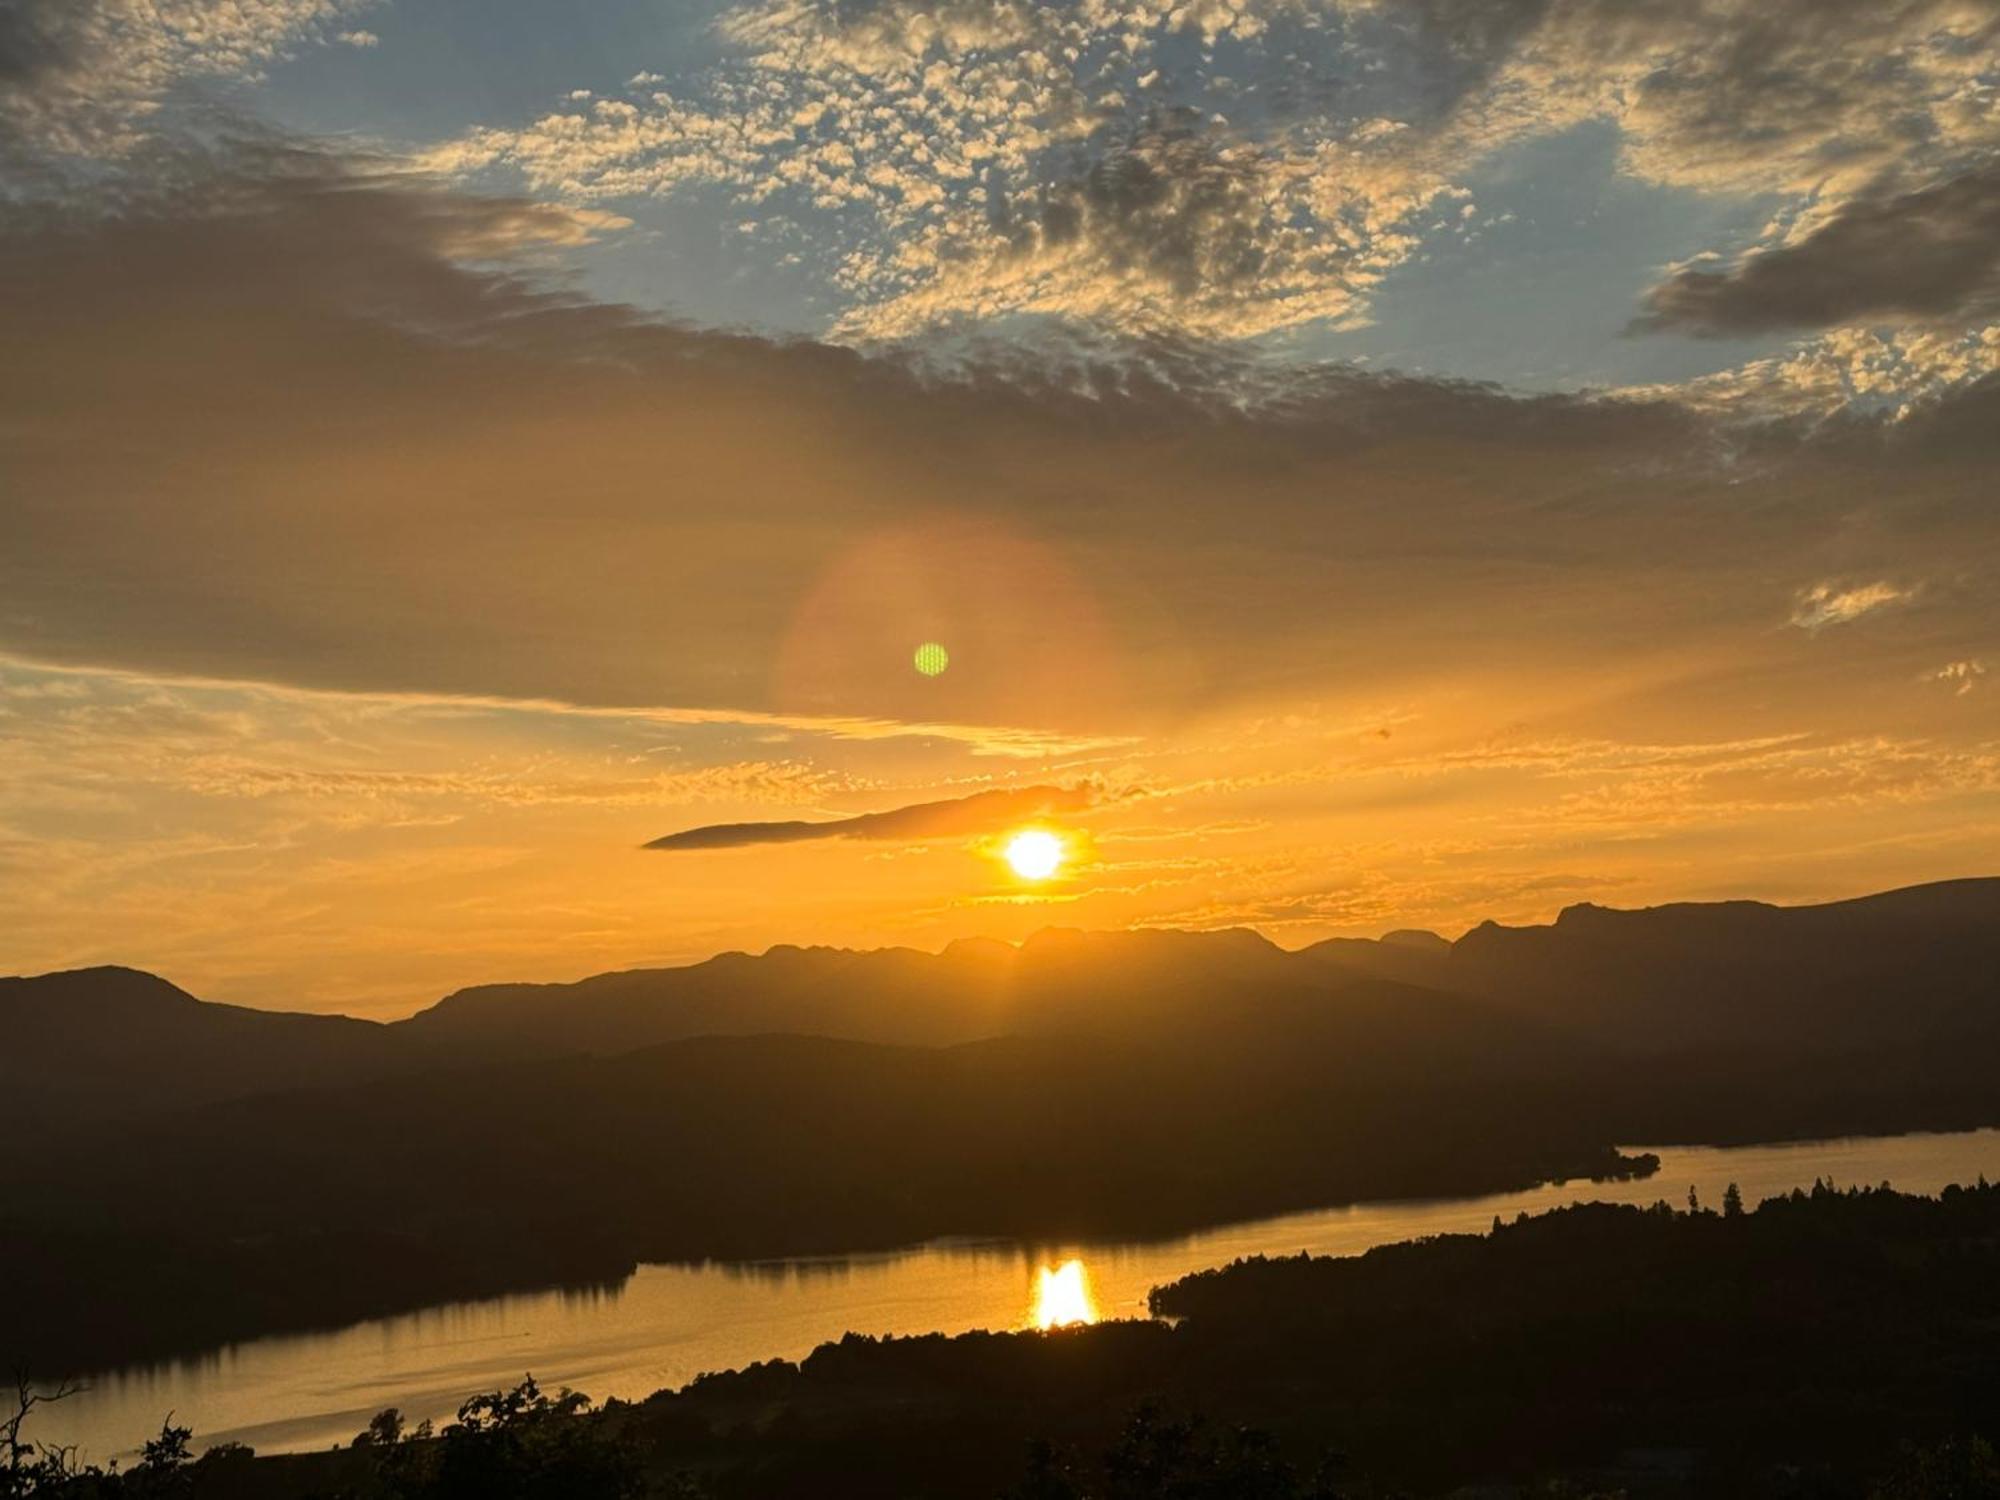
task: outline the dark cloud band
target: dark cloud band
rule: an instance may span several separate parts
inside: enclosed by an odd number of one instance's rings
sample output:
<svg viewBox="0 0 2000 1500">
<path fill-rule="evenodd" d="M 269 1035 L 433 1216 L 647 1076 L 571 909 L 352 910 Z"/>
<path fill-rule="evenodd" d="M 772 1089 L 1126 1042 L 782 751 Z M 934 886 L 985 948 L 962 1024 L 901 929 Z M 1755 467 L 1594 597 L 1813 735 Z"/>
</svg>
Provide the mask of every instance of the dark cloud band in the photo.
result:
<svg viewBox="0 0 2000 1500">
<path fill-rule="evenodd" d="M 973 835 L 998 831 L 1023 820 L 1085 810 L 1097 800 L 1096 790 L 1087 785 L 1068 789 L 1050 786 L 997 790 L 828 821 L 780 821 L 711 825 L 680 831 L 649 842 L 643 848 L 661 850 L 705 850 L 831 839 L 902 840 Z"/>
<path fill-rule="evenodd" d="M 1638 332 L 1670 331 L 1721 337 L 1885 319 L 1964 319 L 2000 312 L 2000 165 L 1903 195 L 1855 201 L 1799 243 L 1752 257 L 1728 272 L 1685 269 L 1651 291 L 1647 314 L 1633 325 Z"/>
</svg>

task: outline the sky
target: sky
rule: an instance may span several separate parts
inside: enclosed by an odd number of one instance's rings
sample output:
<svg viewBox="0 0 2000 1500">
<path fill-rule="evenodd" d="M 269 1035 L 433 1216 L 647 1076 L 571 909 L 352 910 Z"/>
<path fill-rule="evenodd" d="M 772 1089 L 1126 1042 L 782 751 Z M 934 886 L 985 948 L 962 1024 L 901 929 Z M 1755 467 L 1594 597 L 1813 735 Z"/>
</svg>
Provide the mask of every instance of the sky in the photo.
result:
<svg viewBox="0 0 2000 1500">
<path fill-rule="evenodd" d="M 559 978 L 783 943 L 921 946 L 1063 926 L 1255 927 L 1279 942 L 1550 918 L 1564 905 L 1747 897 L 1800 902 L 2000 869 L 2000 4 L 1967 0 L 751 0 L 733 5 L 627 0 L 10 0 L 0 29 L 0 971 L 132 963 L 214 1000 L 390 1016 L 476 981 Z M 1054 880 L 1024 882 L 997 856 L 1012 830 L 1058 828 L 1070 857 Z"/>
</svg>

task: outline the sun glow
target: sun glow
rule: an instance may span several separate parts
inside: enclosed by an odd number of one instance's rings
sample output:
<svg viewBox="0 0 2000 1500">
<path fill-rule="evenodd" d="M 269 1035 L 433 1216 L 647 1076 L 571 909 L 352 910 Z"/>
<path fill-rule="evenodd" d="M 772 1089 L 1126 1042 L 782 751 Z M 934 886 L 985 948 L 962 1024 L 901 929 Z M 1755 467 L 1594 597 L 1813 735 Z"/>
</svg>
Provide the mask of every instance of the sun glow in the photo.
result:
<svg viewBox="0 0 2000 1500">
<path fill-rule="evenodd" d="M 1064 862 L 1067 852 L 1063 839 L 1055 833 L 1040 829 L 1029 829 L 1017 833 L 1010 838 L 1003 850 L 1004 857 L 1017 876 L 1027 880 L 1037 881 L 1049 878 L 1058 872 Z"/>
<path fill-rule="evenodd" d="M 1039 1268 L 1031 1319 L 1032 1325 L 1040 1330 L 1096 1323 L 1099 1315 L 1087 1273 L 1081 1260 L 1072 1258 L 1055 1267 Z"/>
</svg>

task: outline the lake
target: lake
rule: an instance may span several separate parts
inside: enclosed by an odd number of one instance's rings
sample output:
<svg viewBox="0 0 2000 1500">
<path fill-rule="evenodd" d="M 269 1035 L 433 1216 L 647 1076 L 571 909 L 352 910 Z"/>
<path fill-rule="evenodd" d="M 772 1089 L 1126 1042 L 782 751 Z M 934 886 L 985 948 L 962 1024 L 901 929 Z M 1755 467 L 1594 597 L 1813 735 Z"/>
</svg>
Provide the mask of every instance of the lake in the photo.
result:
<svg viewBox="0 0 2000 1500">
<path fill-rule="evenodd" d="M 1440 1233 L 1486 1230 L 1493 1219 L 1588 1200 L 1683 1204 L 1690 1186 L 1713 1208 L 1733 1180 L 1749 1205 L 1825 1177 L 1842 1186 L 1888 1182 L 1905 1191 L 1933 1193 L 1949 1184 L 2000 1177 L 2000 1130 L 1726 1148 L 1651 1147 L 1663 1160 L 1659 1175 L 1639 1182 L 1576 1183 L 1462 1199 L 1380 1202 L 1276 1217 L 1154 1242 L 1033 1246 L 985 1242 L 938 1242 L 894 1253 L 753 1264 L 645 1265 L 616 1289 L 591 1293 L 547 1292 L 452 1304 L 327 1332 L 255 1339 L 207 1355 L 99 1373 L 82 1395 L 38 1412 L 29 1436 L 80 1445 L 84 1457 L 101 1461 L 130 1454 L 169 1412 L 195 1430 L 195 1449 L 235 1440 L 269 1453 L 345 1443 L 385 1406 L 400 1407 L 408 1419 L 448 1419 L 469 1394 L 511 1385 L 530 1371 L 550 1390 L 566 1384 L 598 1398 L 637 1399 L 700 1374 L 772 1358 L 796 1359 L 849 1331 L 890 1334 L 1020 1328 L 1085 1319 L 1146 1316 L 1145 1293 L 1156 1285 L 1249 1255 L 1354 1254 L 1380 1244 Z"/>
</svg>

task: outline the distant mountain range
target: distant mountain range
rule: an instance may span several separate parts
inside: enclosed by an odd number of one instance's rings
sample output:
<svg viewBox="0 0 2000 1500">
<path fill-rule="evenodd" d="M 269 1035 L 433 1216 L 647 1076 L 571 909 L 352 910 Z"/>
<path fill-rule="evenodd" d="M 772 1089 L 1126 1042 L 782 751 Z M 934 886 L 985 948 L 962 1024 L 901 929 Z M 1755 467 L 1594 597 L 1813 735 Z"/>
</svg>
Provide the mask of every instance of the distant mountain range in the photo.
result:
<svg viewBox="0 0 2000 1500">
<path fill-rule="evenodd" d="M 939 953 L 784 948 L 556 985 L 478 986 L 394 1024 L 207 1004 L 148 974 L 114 967 L 0 982 L 0 1084 L 16 1149 L 0 1218 L 0 1283 L 24 1289 L 0 1364 L 105 1361 L 500 1289 L 616 1275 L 637 1259 L 756 1256 L 878 1247 L 947 1233 L 1047 1237 L 1145 1234 L 1358 1198 L 1474 1192 L 1566 1176 L 1646 1170 L 1614 1152 L 1614 1142 L 1718 1141 L 2000 1124 L 2000 880 L 1969 879 L 1810 908 L 1739 902 L 1620 911 L 1573 906 L 1549 927 L 1479 926 L 1454 943 L 1420 932 L 1285 951 L 1251 932 L 1045 932 L 1020 946 L 959 942 Z"/>
<path fill-rule="evenodd" d="M 28 1118 L 75 1128 L 77 1113 L 126 1115 L 265 1092 L 350 1084 L 441 1065 L 615 1054 L 699 1036 L 803 1035 L 927 1048 L 1003 1036 L 1223 1035 L 1246 1032 L 1325 1006 L 1398 1006 L 1412 1027 L 1452 996 L 1459 1023 L 1472 1013 L 1545 1029 L 1568 1042 L 1643 1056 L 1710 1048 L 1798 1045 L 1812 1050 L 2000 1036 L 2000 877 L 1928 884 L 1838 903 L 1790 908 L 1746 901 L 1619 910 L 1584 904 L 1566 908 L 1552 925 L 1513 928 L 1485 922 L 1453 943 L 1427 932 L 1396 932 L 1378 940 L 1336 939 L 1288 952 L 1250 931 L 1043 932 L 1019 946 L 967 939 L 938 952 L 776 947 L 759 956 L 730 952 L 690 966 L 613 972 L 566 984 L 494 984 L 459 990 L 403 1021 L 387 1023 L 204 1003 L 154 975 L 115 966 L 0 981 L 0 1088 Z"/>
</svg>

